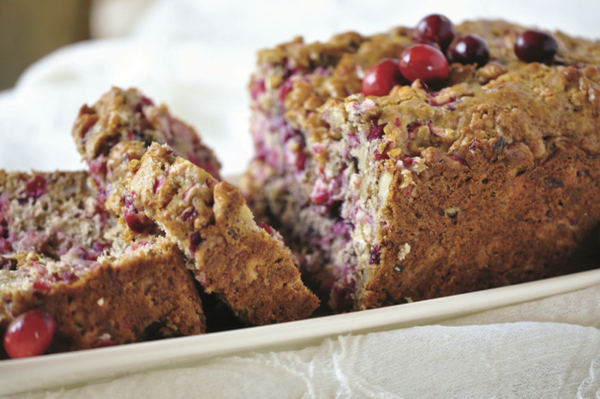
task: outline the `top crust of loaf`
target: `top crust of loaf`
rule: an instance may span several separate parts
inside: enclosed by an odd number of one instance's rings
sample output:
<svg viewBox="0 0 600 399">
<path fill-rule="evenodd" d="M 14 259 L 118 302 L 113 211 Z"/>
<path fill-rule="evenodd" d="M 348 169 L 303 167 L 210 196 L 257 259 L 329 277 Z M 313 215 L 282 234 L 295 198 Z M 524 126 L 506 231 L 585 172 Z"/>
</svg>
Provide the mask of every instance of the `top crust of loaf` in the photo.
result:
<svg viewBox="0 0 600 399">
<path fill-rule="evenodd" d="M 249 86 L 254 93 L 278 91 L 280 105 L 270 95 L 258 96 L 258 103 L 263 110 L 281 108 L 291 125 L 306 130 L 313 145 L 342 139 L 341 130 L 356 119 L 359 130 L 368 132 L 374 125 L 383 127 L 384 140 L 392 142 L 385 149 L 417 157 L 427 147 L 436 147 L 446 152 L 459 155 L 477 138 L 502 137 L 508 143 L 523 142 L 530 148 L 536 159 L 543 161 L 548 140 L 560 139 L 574 143 L 592 155 L 600 154 L 600 146 L 596 126 L 600 104 L 600 42 L 573 38 L 559 32 L 554 33 L 559 43 L 559 50 L 553 65 L 520 62 L 514 54 L 513 45 L 516 36 L 527 28 L 501 21 L 471 21 L 457 26 L 458 33 L 478 33 L 488 42 L 491 54 L 489 64 L 477 69 L 472 65 L 452 64 L 450 78 L 434 91 L 418 81 L 411 86 L 396 86 L 389 96 L 364 98 L 361 93 L 362 74 L 373 64 L 385 57 L 397 58 L 412 42 L 411 29 L 397 28 L 383 34 L 365 37 L 353 32 L 337 35 L 327 42 L 306 44 L 300 39 L 258 53 L 258 68 Z M 324 151 L 315 154 L 315 159 L 323 166 L 331 154 Z"/>
</svg>

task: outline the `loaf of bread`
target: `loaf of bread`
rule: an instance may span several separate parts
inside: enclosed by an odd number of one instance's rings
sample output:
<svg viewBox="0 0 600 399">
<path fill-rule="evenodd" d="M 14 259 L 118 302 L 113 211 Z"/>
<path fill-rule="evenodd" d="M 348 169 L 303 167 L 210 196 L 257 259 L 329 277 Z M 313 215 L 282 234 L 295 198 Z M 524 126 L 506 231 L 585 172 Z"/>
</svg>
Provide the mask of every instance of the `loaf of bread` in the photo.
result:
<svg viewBox="0 0 600 399">
<path fill-rule="evenodd" d="M 258 53 L 257 69 L 250 81 L 252 104 L 251 131 L 257 153 L 244 178 L 244 192 L 254 210 L 280 229 L 301 260 L 302 266 L 329 296 L 330 306 L 336 311 L 372 308 L 507 285 L 566 273 L 599 264 L 598 236 L 600 215 L 600 43 L 554 32 L 559 51 L 548 62 L 522 62 L 514 53 L 515 40 L 526 28 L 501 21 L 473 21 L 456 26 L 458 36 L 474 32 L 489 45 L 489 61 L 483 65 L 451 63 L 447 79 L 427 86 L 421 79 L 398 84 L 385 96 L 365 96 L 361 91 L 364 71 L 385 58 L 398 59 L 413 42 L 413 29 L 401 27 L 369 37 L 352 32 L 333 37 L 329 42 L 305 44 L 301 38 Z"/>
</svg>

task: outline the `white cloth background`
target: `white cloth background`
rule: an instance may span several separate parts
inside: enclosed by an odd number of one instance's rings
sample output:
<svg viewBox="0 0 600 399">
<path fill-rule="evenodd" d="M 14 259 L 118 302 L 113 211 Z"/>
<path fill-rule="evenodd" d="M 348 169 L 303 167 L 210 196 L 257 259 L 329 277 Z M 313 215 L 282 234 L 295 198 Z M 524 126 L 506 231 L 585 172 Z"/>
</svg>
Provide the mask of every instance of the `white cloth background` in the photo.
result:
<svg viewBox="0 0 600 399">
<path fill-rule="evenodd" d="M 14 89 L 0 93 L 0 168 L 28 170 L 79 169 L 83 168 L 70 136 L 70 127 L 82 103 L 94 103 L 111 85 L 139 88 L 156 101 L 166 103 L 174 114 L 194 125 L 222 160 L 225 174 L 235 174 L 244 170 L 252 152 L 248 129 L 248 96 L 245 87 L 255 62 L 254 51 L 303 35 L 307 41 L 323 40 L 340 31 L 354 30 L 368 35 L 398 25 L 413 25 L 423 16 L 432 12 L 444 13 L 456 22 L 477 17 L 500 18 L 588 37 L 600 38 L 600 3 L 581 0 L 563 1 L 410 1 L 307 0 L 295 2 L 277 0 L 245 1 L 224 0 L 218 1 L 164 0 L 156 3 L 127 37 L 72 45 L 47 56 L 27 70 Z M 142 397 L 146 398 L 181 397 L 285 397 L 474 398 L 485 397 L 510 398 L 600 398 L 600 286 L 586 290 L 449 321 L 436 325 L 327 340 L 320 346 L 297 351 L 222 358 L 185 368 L 148 372 L 62 391 L 29 393 L 18 397 Z"/>
</svg>

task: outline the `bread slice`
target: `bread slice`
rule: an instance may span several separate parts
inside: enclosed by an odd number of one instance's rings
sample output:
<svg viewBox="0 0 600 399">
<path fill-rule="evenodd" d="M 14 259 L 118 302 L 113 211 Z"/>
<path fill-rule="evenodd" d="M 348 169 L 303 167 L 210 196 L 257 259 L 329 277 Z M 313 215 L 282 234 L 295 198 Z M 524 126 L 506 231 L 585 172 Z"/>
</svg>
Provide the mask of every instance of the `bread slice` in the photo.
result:
<svg viewBox="0 0 600 399">
<path fill-rule="evenodd" d="M 23 173 L 0 171 L 0 333 L 3 334 L 10 322 L 20 314 L 31 309 L 43 309 L 53 316 L 57 324 L 57 332 L 50 348 L 51 352 L 92 348 L 102 346 L 127 343 L 156 338 L 198 334 L 205 332 L 205 322 L 201 303 L 191 275 L 186 268 L 180 249 L 166 238 L 156 237 L 132 243 L 122 240 L 123 228 L 116 217 L 107 212 L 87 184 L 89 174 L 84 172 Z"/>
<path fill-rule="evenodd" d="M 140 161 L 134 160 L 130 162 L 131 176 L 126 180 L 127 202 L 133 209 L 127 209 L 132 216 L 136 211 L 143 212 L 158 224 L 167 237 L 175 241 L 194 264 L 196 278 L 208 293 L 215 292 L 225 301 L 242 320 L 257 325 L 288 321 L 307 317 L 318 307 L 318 300 L 303 284 L 290 252 L 283 244 L 280 236 L 268 226 L 258 227 L 241 193 L 227 182 L 219 182 L 207 172 L 192 163 L 174 155 L 170 146 L 153 143 Z"/>
</svg>

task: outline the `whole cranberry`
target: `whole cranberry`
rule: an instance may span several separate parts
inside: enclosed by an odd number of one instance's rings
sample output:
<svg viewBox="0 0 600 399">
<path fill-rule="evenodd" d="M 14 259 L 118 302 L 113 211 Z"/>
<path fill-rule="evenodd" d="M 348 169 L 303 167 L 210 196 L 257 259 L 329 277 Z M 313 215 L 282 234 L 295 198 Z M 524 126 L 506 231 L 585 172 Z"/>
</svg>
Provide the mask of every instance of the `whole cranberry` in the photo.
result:
<svg viewBox="0 0 600 399">
<path fill-rule="evenodd" d="M 4 336 L 4 347 L 8 355 L 12 358 L 21 358 L 41 355 L 47 350 L 51 343 L 56 330 L 56 324 L 52 316 L 46 312 L 39 309 L 35 309 L 26 312 L 20 315 L 11 322 Z"/>
<path fill-rule="evenodd" d="M 528 30 L 519 35 L 516 40 L 514 46 L 515 53 L 519 59 L 525 62 L 551 62 L 558 49 L 558 44 L 555 38 L 551 35 L 545 32 L 536 30 Z"/>
<path fill-rule="evenodd" d="M 446 16 L 438 14 L 431 14 L 422 19 L 417 25 L 413 33 L 413 39 L 418 42 L 423 43 L 437 43 L 444 52 L 451 43 L 456 34 L 456 30 L 453 24 Z"/>
<path fill-rule="evenodd" d="M 481 37 L 475 34 L 468 34 L 458 38 L 449 49 L 448 53 L 452 61 L 464 64 L 477 64 L 478 68 L 484 65 L 489 61 L 489 47 L 486 41 Z"/>
<path fill-rule="evenodd" d="M 402 76 L 399 69 L 398 61 L 394 59 L 383 59 L 369 68 L 365 74 L 362 83 L 362 91 L 365 96 L 384 96 L 388 94 L 394 86 L 402 83 Z"/>
<path fill-rule="evenodd" d="M 440 50 L 433 46 L 425 44 L 415 44 L 404 51 L 400 57 L 399 68 L 403 76 L 407 79 L 412 82 L 419 79 L 427 83 L 435 83 L 445 80 L 449 74 L 449 67 L 447 59 Z"/>
</svg>

